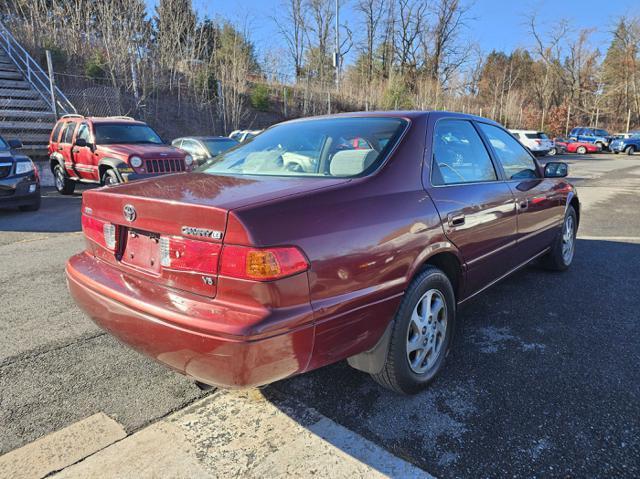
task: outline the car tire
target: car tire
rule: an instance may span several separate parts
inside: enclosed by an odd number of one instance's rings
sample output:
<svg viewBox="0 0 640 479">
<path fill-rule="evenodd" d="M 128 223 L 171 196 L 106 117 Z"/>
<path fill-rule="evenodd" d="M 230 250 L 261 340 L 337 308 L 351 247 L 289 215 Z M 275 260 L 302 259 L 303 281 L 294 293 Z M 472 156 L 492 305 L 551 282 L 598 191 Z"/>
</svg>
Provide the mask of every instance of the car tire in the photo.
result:
<svg viewBox="0 0 640 479">
<path fill-rule="evenodd" d="M 101 184 L 104 186 L 111 186 L 120 183 L 120 179 L 118 177 L 116 173 L 112 168 L 107 168 L 104 172 L 101 179 Z"/>
<path fill-rule="evenodd" d="M 606 148 L 605 147 L 603 143 L 597 142 L 595 145 L 599 148 L 601 152 L 604 152 Z"/>
<path fill-rule="evenodd" d="M 575 153 L 583 155 L 587 153 L 587 151 L 586 147 L 582 146 L 578 146 Z"/>
<path fill-rule="evenodd" d="M 31 204 L 19 206 L 19 210 L 27 212 L 28 211 L 36 211 L 40 209 L 41 203 L 41 199 L 39 196 L 38 199 Z"/>
<path fill-rule="evenodd" d="M 451 344 L 455 325 L 456 304 L 454 291 L 450 281 L 444 272 L 434 266 L 428 266 L 410 284 L 395 316 L 385 362 L 381 371 L 372 375 L 373 379 L 381 385 L 400 394 L 415 394 L 428 386 L 442 369 Z"/>
<path fill-rule="evenodd" d="M 628 155 L 633 155 L 635 152 L 635 148 L 632 144 L 625 149 L 625 153 Z"/>
<path fill-rule="evenodd" d="M 564 271 L 569 268 L 573 260 L 575 253 L 575 247 L 578 225 L 577 218 L 577 214 L 573 206 L 569 205 L 567 209 L 561 230 L 551 246 L 551 250 L 542 258 L 542 264 L 548 269 L 556 271 Z"/>
<path fill-rule="evenodd" d="M 617 151 L 613 151 L 614 156 L 615 155 L 619 154 L 619 152 Z"/>
<path fill-rule="evenodd" d="M 557 150 L 556 148 L 552 148 L 552 150 L 551 148 L 547 154 L 549 156 L 555 156 L 557 154 Z"/>
<path fill-rule="evenodd" d="M 54 173 L 54 182 L 56 189 L 60 194 L 65 195 L 70 195 L 74 193 L 75 187 L 75 182 L 68 177 L 63 167 L 59 163 L 54 166 L 53 175 Z"/>
</svg>

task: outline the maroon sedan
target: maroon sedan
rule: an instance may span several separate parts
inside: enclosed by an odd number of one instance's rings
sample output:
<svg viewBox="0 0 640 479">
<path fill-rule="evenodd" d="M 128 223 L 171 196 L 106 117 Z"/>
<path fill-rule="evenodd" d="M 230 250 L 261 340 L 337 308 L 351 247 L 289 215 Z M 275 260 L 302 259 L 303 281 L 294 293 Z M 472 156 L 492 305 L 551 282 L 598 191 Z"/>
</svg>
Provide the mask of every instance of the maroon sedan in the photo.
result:
<svg viewBox="0 0 640 479">
<path fill-rule="evenodd" d="M 87 250 L 70 258 L 66 268 L 70 293 L 97 324 L 135 349 L 200 382 L 229 388 L 259 386 L 345 359 L 355 368 L 371 373 L 377 382 L 400 393 L 414 393 L 427 385 L 443 367 L 455 327 L 457 306 L 538 257 L 550 268 L 564 271 L 572 262 L 580 211 L 576 190 L 565 180 L 567 164 L 551 162 L 544 167 L 499 124 L 482 118 L 447 112 L 383 112 L 350 114 L 291 121 L 270 128 L 250 142 L 212 159 L 193 173 L 173 175 L 83 193 L 82 220 Z"/>
</svg>

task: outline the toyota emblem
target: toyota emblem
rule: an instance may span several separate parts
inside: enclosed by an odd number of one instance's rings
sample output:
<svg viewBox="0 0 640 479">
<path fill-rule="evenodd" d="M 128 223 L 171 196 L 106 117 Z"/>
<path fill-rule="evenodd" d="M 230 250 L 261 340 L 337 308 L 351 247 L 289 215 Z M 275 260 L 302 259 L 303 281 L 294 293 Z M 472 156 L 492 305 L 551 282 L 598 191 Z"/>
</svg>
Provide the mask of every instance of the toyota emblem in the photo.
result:
<svg viewBox="0 0 640 479">
<path fill-rule="evenodd" d="M 132 205 L 128 204 L 124 206 L 123 211 L 124 217 L 127 221 L 132 222 L 136 219 L 137 215 L 135 208 Z"/>
</svg>

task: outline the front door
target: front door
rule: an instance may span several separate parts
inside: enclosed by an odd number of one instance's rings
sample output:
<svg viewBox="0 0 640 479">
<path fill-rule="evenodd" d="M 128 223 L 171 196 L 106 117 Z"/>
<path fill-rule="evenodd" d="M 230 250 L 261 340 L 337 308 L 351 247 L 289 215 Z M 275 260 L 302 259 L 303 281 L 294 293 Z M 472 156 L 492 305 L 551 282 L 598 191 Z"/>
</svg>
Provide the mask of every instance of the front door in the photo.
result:
<svg viewBox="0 0 640 479">
<path fill-rule="evenodd" d="M 548 247 L 558 233 L 562 223 L 564 210 L 562 186 L 557 180 L 543 178 L 542 172 L 533 156 L 516 140 L 508 132 L 497 126 L 478 122 L 480 129 L 485 135 L 492 148 L 515 199 L 518 212 L 518 232 L 516 254 L 517 261 L 521 263 L 526 261 Z"/>
<path fill-rule="evenodd" d="M 515 201 L 510 188 L 501 178 L 480 135 L 472 123 L 466 120 L 445 118 L 437 120 L 433 128 L 431 179 L 430 194 L 440 215 L 447 237 L 457 248 L 463 256 L 467 270 L 464 297 L 471 295 L 507 273 L 514 267 L 513 252 L 517 230 Z"/>
</svg>

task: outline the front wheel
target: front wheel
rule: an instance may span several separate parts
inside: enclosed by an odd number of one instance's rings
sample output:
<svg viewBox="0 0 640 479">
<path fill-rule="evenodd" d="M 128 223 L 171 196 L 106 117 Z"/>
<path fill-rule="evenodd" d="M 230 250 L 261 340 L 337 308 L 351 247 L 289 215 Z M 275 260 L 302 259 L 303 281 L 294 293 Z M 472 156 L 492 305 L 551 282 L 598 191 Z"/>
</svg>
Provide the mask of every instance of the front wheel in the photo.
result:
<svg viewBox="0 0 640 479">
<path fill-rule="evenodd" d="M 559 271 L 563 271 L 569 268 L 572 262 L 574 257 L 578 223 L 577 222 L 577 214 L 573 206 L 569 205 L 566 212 L 561 232 L 552 245 L 551 249 L 543 258 L 543 265 L 549 269 Z"/>
<path fill-rule="evenodd" d="M 113 169 L 109 168 L 103 173 L 101 181 L 102 185 L 107 186 L 108 186 L 114 185 L 120 183 L 120 181 L 116 173 Z"/>
<path fill-rule="evenodd" d="M 413 280 L 406 292 L 395 318 L 388 352 L 383 368 L 378 374 L 372 374 L 373 379 L 384 387 L 401 394 L 414 394 L 425 388 L 435 377 L 443 367 L 446 355 L 449 349 L 454 329 L 456 308 L 454 292 L 450 280 L 439 268 L 429 266 Z"/>
<path fill-rule="evenodd" d="M 576 149 L 576 153 L 583 155 L 586 154 L 587 151 L 586 147 L 582 146 L 580 146 Z"/>
<path fill-rule="evenodd" d="M 635 152 L 635 148 L 632 144 L 631 146 L 629 146 L 625 149 L 625 153 L 628 155 L 633 155 Z"/>
<path fill-rule="evenodd" d="M 549 156 L 555 156 L 557 153 L 557 149 L 555 148 L 553 148 L 549 150 L 548 155 Z"/>
</svg>

